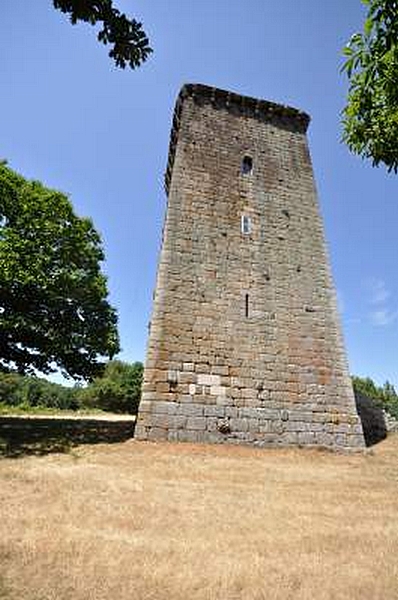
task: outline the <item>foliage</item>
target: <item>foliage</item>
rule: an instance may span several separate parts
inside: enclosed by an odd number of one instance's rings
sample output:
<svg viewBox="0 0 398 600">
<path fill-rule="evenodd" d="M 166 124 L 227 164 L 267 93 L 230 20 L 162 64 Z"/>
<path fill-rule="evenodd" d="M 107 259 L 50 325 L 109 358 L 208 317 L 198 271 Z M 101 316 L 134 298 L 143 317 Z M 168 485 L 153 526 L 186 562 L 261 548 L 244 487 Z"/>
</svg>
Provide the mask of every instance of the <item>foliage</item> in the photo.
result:
<svg viewBox="0 0 398 600">
<path fill-rule="evenodd" d="M 23 376 L 16 373 L 0 373 L 0 406 L 17 407 L 24 409 L 33 408 L 50 408 L 60 410 L 76 410 L 78 407 L 78 401 L 76 393 L 76 389 L 67 387 L 33 376 Z"/>
<path fill-rule="evenodd" d="M 105 410 L 120 413 L 126 413 L 137 414 L 140 399 L 143 368 L 141 361 L 130 364 L 115 360 L 107 363 L 102 376 L 97 378 L 86 387 L 67 387 L 33 375 L 21 375 L 17 373 L 0 373 L 0 412 L 6 412 L 11 409 L 20 411 L 35 412 L 45 409 L 81 411 Z"/>
<path fill-rule="evenodd" d="M 347 73 L 350 84 L 347 104 L 343 111 L 343 139 L 352 151 L 365 158 L 371 158 L 375 166 L 384 163 L 389 171 L 397 172 L 398 168 L 398 6 L 398 0 L 362 0 L 369 8 L 362 33 L 355 33 L 343 51 L 347 58 L 343 68 Z"/>
<path fill-rule="evenodd" d="M 118 413 L 126 413 L 137 414 L 140 399 L 143 368 L 142 363 L 138 362 L 130 364 L 115 360 L 109 362 L 106 366 L 103 375 L 92 382 L 88 387 L 81 390 L 80 395 L 80 399 L 81 405 L 87 408 L 91 407 Z"/>
<path fill-rule="evenodd" d="M 394 387 L 390 382 L 386 381 L 382 387 L 376 385 L 371 378 L 361 378 L 353 375 L 352 380 L 354 392 L 361 395 L 374 400 L 383 408 L 393 416 L 398 419 L 398 395 Z"/>
<path fill-rule="evenodd" d="M 102 27 L 97 36 L 100 43 L 113 45 L 108 55 L 115 61 L 116 66 L 124 69 L 128 65 L 133 69 L 141 65 L 148 57 L 152 50 L 149 45 L 149 41 L 141 24 L 134 19 L 130 20 L 118 10 L 113 7 L 112 0 L 53 0 L 54 7 L 64 13 L 69 14 L 71 23 L 75 24 L 80 20 L 94 25 L 101 22 Z"/>
<path fill-rule="evenodd" d="M 52 372 L 57 365 L 64 374 L 77 378 L 89 379 L 98 374 L 103 366 L 98 359 L 102 356 L 113 356 L 119 349 L 116 311 L 108 304 L 106 279 L 100 269 L 100 263 L 104 258 L 100 237 L 89 219 L 76 217 L 68 198 L 60 192 L 47 189 L 39 182 L 27 181 L 3 164 L 0 166 L 0 371 L 16 370 L 21 373 L 32 373 L 36 369 L 44 373 Z"/>
</svg>

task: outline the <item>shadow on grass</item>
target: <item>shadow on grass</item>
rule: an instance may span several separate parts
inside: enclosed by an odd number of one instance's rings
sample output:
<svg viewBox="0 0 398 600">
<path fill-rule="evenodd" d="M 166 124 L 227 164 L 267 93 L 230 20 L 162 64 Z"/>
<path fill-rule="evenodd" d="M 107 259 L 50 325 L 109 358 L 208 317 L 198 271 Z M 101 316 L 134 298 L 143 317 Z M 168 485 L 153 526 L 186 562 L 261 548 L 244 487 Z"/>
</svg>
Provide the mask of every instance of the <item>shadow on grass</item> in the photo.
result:
<svg viewBox="0 0 398 600">
<path fill-rule="evenodd" d="M 134 436 L 134 422 L 130 420 L 99 420 L 88 418 L 74 419 L 50 417 L 37 417 L 33 418 L 19 417 L 9 417 L 1 416 L 0 421 L 0 456 L 16 458 L 28 455 L 44 455 L 52 453 L 69 453 L 73 447 L 82 444 L 113 443 L 122 442 Z"/>
</svg>

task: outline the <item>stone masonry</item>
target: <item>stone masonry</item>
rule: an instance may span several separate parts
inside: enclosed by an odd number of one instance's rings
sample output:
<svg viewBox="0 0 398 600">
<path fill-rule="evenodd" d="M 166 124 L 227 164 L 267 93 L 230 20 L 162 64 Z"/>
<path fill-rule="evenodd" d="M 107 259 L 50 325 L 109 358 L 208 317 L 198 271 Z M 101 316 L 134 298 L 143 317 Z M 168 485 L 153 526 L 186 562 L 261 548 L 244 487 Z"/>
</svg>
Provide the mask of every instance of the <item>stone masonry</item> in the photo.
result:
<svg viewBox="0 0 398 600">
<path fill-rule="evenodd" d="M 168 206 L 159 265 L 136 436 L 140 440 L 247 443 L 263 446 L 309 445 L 341 449 L 359 449 L 364 447 L 362 427 L 356 409 L 345 354 L 306 137 L 310 117 L 295 109 L 197 84 L 183 86 L 175 107 L 166 178 Z"/>
</svg>

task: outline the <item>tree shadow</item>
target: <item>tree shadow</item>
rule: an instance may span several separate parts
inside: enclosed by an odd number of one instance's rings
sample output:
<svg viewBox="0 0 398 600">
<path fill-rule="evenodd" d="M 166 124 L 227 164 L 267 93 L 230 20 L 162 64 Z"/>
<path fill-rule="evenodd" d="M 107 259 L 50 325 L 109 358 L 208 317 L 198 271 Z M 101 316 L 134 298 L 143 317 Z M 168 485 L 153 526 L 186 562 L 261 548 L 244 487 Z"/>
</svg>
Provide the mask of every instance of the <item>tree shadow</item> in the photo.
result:
<svg viewBox="0 0 398 600">
<path fill-rule="evenodd" d="M 68 453 L 75 447 L 82 444 L 115 443 L 125 441 L 133 437 L 135 424 L 133 420 L 112 420 L 89 418 L 83 418 L 75 419 L 71 418 L 41 417 L 30 418 L 22 417 L 2 417 L 0 419 L 0 456 L 11 458 L 16 458 L 31 455 L 41 456 L 52 453 Z"/>
<path fill-rule="evenodd" d="M 387 437 L 387 427 L 383 409 L 377 401 L 371 398 L 355 392 L 355 398 L 357 411 L 361 420 L 366 446 L 371 446 L 378 443 Z"/>
</svg>

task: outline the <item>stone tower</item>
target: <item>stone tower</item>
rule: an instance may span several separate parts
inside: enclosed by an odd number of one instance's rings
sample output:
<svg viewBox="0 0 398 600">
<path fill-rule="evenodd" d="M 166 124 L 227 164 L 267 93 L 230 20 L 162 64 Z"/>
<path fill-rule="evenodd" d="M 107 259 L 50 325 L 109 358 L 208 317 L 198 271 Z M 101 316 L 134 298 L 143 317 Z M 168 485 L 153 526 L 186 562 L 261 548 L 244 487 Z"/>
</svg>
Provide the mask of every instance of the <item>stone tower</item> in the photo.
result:
<svg viewBox="0 0 398 600">
<path fill-rule="evenodd" d="M 346 360 L 325 244 L 306 135 L 310 117 L 295 109 L 201 85 L 191 84 L 183 87 L 177 100 L 173 121 L 166 178 L 168 202 L 144 375 L 143 392 L 136 429 L 137 439 L 246 443 L 261 445 L 310 445 L 351 449 L 364 447 L 362 427 L 357 414 Z"/>
</svg>

